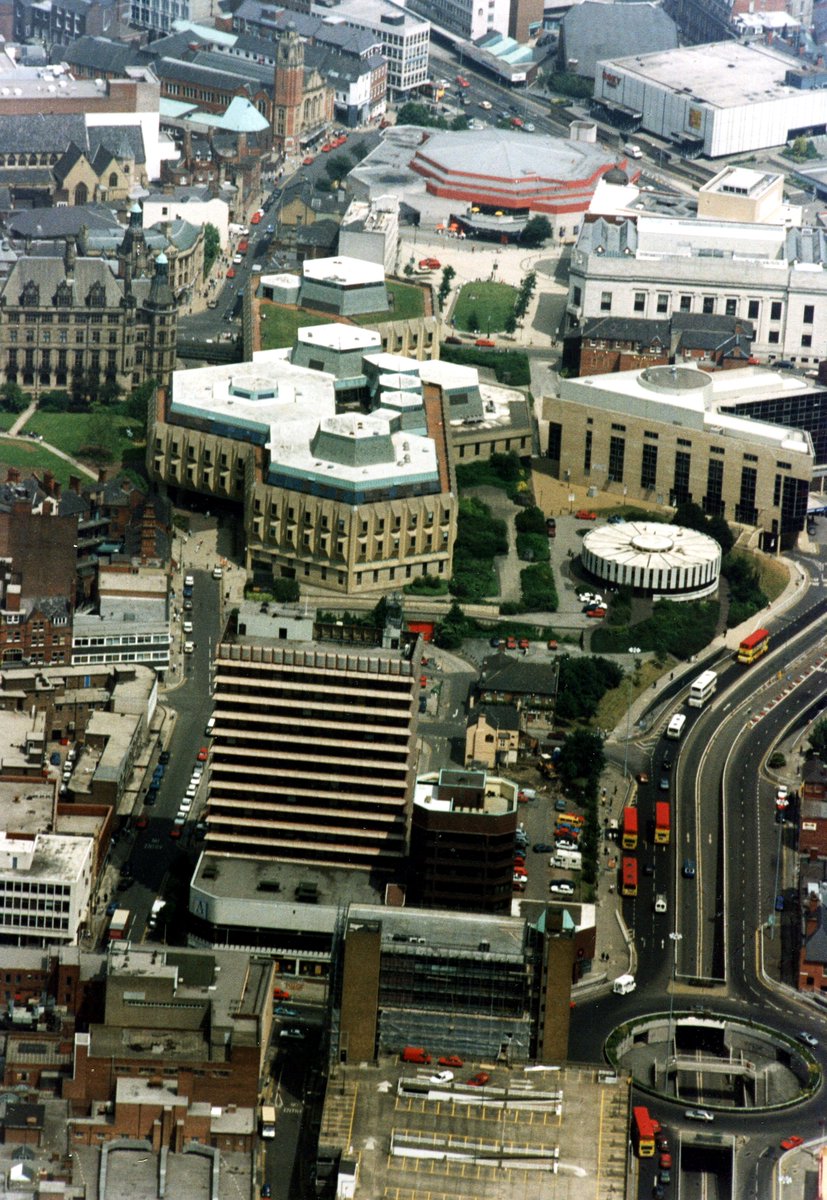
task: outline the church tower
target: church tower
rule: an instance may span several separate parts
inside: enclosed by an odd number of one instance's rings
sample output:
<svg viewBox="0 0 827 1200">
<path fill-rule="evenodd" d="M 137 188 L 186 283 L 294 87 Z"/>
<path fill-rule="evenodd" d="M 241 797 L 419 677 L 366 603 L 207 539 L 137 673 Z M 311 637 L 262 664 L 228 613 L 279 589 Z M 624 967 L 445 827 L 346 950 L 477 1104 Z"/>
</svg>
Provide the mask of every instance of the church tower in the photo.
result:
<svg viewBox="0 0 827 1200">
<path fill-rule="evenodd" d="M 273 127 L 274 147 L 284 155 L 292 154 L 298 151 L 301 128 L 301 108 L 304 96 L 304 46 L 294 24 L 290 21 L 278 44 L 275 63 Z"/>
</svg>

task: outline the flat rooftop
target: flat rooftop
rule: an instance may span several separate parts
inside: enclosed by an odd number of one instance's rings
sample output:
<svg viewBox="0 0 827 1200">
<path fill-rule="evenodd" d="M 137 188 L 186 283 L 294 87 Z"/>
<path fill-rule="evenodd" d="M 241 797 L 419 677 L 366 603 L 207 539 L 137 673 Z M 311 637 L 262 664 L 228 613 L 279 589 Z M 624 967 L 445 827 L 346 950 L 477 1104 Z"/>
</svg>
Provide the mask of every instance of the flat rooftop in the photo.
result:
<svg viewBox="0 0 827 1200">
<path fill-rule="evenodd" d="M 304 344 L 321 347 L 339 352 L 356 351 L 366 352 L 381 346 L 381 336 L 377 331 L 336 322 L 324 325 L 301 327 L 297 330 L 297 341 Z"/>
<path fill-rule="evenodd" d="M 338 286 L 353 287 L 382 284 L 385 278 L 383 265 L 348 256 L 338 256 L 305 261 L 302 266 L 303 279 L 319 282 L 330 283 Z"/>
<path fill-rule="evenodd" d="M 730 407 L 739 403 L 767 401 L 787 394 L 818 393 L 823 390 L 811 380 L 760 367 L 746 366 L 737 370 L 708 373 L 692 367 L 670 367 L 666 366 L 560 381 L 560 398 L 590 405 L 605 410 L 627 412 L 630 416 L 643 417 L 650 414 L 660 420 L 741 440 L 757 442 L 791 453 L 813 455 L 812 440 L 806 431 L 731 413 Z"/>
<path fill-rule="evenodd" d="M 733 194 L 754 197 L 762 194 L 783 179 L 783 174 L 757 171 L 739 166 L 727 166 L 711 180 L 699 188 L 699 192 Z"/>
<path fill-rule="evenodd" d="M 32 839 L 8 839 L 5 832 L 0 831 L 0 870 L 6 875 L 24 876 L 29 880 L 42 880 L 70 884 L 79 878 L 92 853 L 92 842 L 90 838 L 37 833 Z M 12 859 L 18 863 L 16 867 L 12 866 Z"/>
<path fill-rule="evenodd" d="M 340 1149 L 345 1160 L 358 1156 L 359 1168 L 354 1197 L 403 1196 L 408 1200 L 460 1200 L 492 1196 L 505 1200 L 622 1200 L 625 1190 L 629 1084 L 596 1068 L 513 1070 L 500 1063 L 465 1063 L 447 1084 L 431 1083 L 432 1067 L 418 1067 L 385 1058 L 377 1066 L 336 1067 L 328 1086 L 319 1138 L 320 1152 Z M 491 1076 L 485 1087 L 468 1086 L 467 1081 L 481 1070 Z"/>
<path fill-rule="evenodd" d="M 795 65 L 794 60 L 765 46 L 728 41 L 661 51 L 603 61 L 598 67 L 616 66 L 646 83 L 659 85 L 670 93 L 684 94 L 687 98 L 721 109 L 785 98 L 806 98 L 808 94 L 785 84 L 784 79 L 788 70 Z"/>
<path fill-rule="evenodd" d="M 0 829 L 15 833 L 21 833 L 34 835 L 47 828 L 53 820 L 54 785 L 32 779 L 13 782 L 0 782 Z M 60 768 L 53 768 L 58 774 Z"/>
</svg>

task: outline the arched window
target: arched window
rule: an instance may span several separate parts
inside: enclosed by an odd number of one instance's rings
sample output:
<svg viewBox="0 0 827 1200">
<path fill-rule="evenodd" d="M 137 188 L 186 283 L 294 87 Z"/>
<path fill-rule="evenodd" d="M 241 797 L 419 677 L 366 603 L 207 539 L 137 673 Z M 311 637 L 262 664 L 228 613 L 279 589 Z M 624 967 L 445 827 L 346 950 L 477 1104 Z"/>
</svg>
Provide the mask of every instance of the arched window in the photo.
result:
<svg viewBox="0 0 827 1200">
<path fill-rule="evenodd" d="M 97 282 L 91 286 L 87 299 L 87 302 L 90 307 L 102 307 L 105 305 L 106 297 L 105 289 L 101 283 Z"/>
<path fill-rule="evenodd" d="M 117 173 L 113 171 L 109 174 L 108 185 L 111 189 L 118 186 L 118 178 Z"/>
<path fill-rule="evenodd" d="M 24 286 L 20 294 L 20 305 L 24 307 L 38 307 L 40 300 L 40 293 L 39 288 L 35 282 L 30 280 Z"/>
<path fill-rule="evenodd" d="M 88 200 L 88 190 L 86 185 L 81 182 L 76 185 L 74 192 L 74 202 L 75 206 L 82 206 L 87 204 Z"/>
</svg>

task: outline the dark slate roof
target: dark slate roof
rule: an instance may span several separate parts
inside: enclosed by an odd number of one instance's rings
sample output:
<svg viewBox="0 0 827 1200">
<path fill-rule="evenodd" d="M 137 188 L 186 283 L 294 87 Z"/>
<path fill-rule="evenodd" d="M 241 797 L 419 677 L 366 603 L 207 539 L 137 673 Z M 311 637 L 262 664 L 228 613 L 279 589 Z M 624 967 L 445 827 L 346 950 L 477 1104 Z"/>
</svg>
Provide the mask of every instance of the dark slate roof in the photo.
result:
<svg viewBox="0 0 827 1200">
<path fill-rule="evenodd" d="M 102 149 L 121 162 L 128 161 L 140 165 L 145 164 L 146 158 L 142 127 L 137 125 L 107 125 L 91 126 L 88 130 L 88 142 L 91 153 L 97 156 Z"/>
<path fill-rule="evenodd" d="M 211 70 L 236 74 L 238 83 L 247 82 L 258 88 L 267 87 L 272 88 L 274 84 L 274 68 L 272 64 L 261 63 L 238 56 L 234 56 L 214 50 L 202 50 L 193 55 L 191 61 L 195 64 Z"/>
<path fill-rule="evenodd" d="M 672 315 L 671 321 L 673 330 L 703 333 L 720 338 L 739 333 L 752 337 L 754 333 L 754 327 L 752 322 L 746 319 L 718 314 L 686 313 L 677 312 Z"/>
<path fill-rule="evenodd" d="M 63 257 L 52 255 L 48 257 L 25 257 L 18 260 L 13 266 L 0 292 L 10 307 L 18 307 L 18 296 L 27 282 L 34 282 L 41 288 L 41 303 L 48 303 L 58 287 L 66 278 Z M 123 296 L 122 283 L 117 280 L 107 262 L 99 258 L 89 258 L 78 256 L 74 268 L 74 296 L 82 301 L 95 283 L 100 283 L 105 288 L 105 308 L 117 308 Z"/>
<path fill-rule="evenodd" d="M 553 695 L 555 690 L 556 666 L 551 662 L 533 661 L 514 654 L 502 651 L 486 658 L 483 663 L 478 688 L 481 692 L 488 690 L 509 692 L 514 694 Z"/>
<path fill-rule="evenodd" d="M 489 724 L 497 729 L 510 730 L 520 730 L 520 717 L 516 706 L 505 704 L 483 704 L 472 710 L 468 723 L 469 727 L 475 724 L 484 716 Z"/>
<path fill-rule="evenodd" d="M 249 33 L 242 33 L 237 36 L 233 47 L 233 51 L 246 53 L 252 55 L 262 57 L 268 60 L 274 60 L 277 49 L 277 42 L 273 39 Z"/>
<path fill-rule="evenodd" d="M 804 939 L 804 958 L 805 962 L 822 963 L 827 963 L 827 909 L 822 904 L 818 911 L 818 922 L 813 932 Z"/>
<path fill-rule="evenodd" d="M 0 484 L 0 511 L 9 512 L 14 505 L 24 500 L 31 508 L 35 508 L 42 500 L 46 494 L 41 488 L 37 479 L 33 477 L 29 477 L 13 483 L 7 481 Z"/>
<path fill-rule="evenodd" d="M 38 154 L 57 153 L 62 154 L 71 142 L 85 147 L 87 143 L 84 113 L 76 114 L 29 114 L 22 116 L 4 115 L 0 123 L 0 153 L 34 153 Z"/>
<path fill-rule="evenodd" d="M 123 74 L 128 66 L 140 64 L 143 60 L 141 53 L 132 44 L 102 37 L 85 36 L 65 45 L 57 45 L 52 48 L 51 63 L 65 62 L 71 66 L 82 67 L 90 71 L 119 75 Z"/>
<path fill-rule="evenodd" d="M 625 257 L 636 253 L 638 241 L 636 222 L 632 219 L 625 219 L 618 223 L 601 217 L 594 221 L 587 221 L 583 226 L 577 242 L 578 249 L 586 253 L 599 253 L 606 257 Z"/>
<path fill-rule="evenodd" d="M 296 244 L 301 246 L 326 247 L 333 248 L 338 240 L 339 225 L 336 221 L 328 218 L 323 218 L 312 223 L 300 226 L 296 229 Z"/>
<path fill-rule="evenodd" d="M 234 91 L 248 82 L 240 76 L 234 63 L 229 63 L 220 70 L 177 59 L 159 59 L 154 66 L 155 73 L 161 78 L 165 78 L 205 87 L 213 86 Z"/>
<path fill-rule="evenodd" d="M 320 44 L 339 49 L 340 51 L 360 56 L 365 54 L 373 47 L 382 44 L 381 38 L 367 30 L 357 29 L 341 24 L 321 24 L 315 35 L 315 41 Z"/>
<path fill-rule="evenodd" d="M 677 26 L 658 3 L 605 3 L 594 0 L 583 0 L 568 10 L 561 23 L 560 49 L 568 64 L 567 68 L 578 75 L 594 78 L 598 61 L 673 49 L 678 45 Z"/>
<path fill-rule="evenodd" d="M 12 214 L 7 221 L 8 228 L 13 237 L 35 237 L 45 239 L 62 238 L 79 233 L 81 226 L 85 225 L 88 231 L 123 233 L 123 229 L 112 211 L 103 205 L 94 204 L 85 206 L 65 206 L 57 208 L 41 208 L 21 210 Z"/>
<path fill-rule="evenodd" d="M 598 339 L 609 341 L 635 342 L 643 346 L 650 346 L 658 342 L 668 349 L 670 342 L 670 323 L 668 319 L 656 320 L 641 318 L 610 317 L 587 318 L 576 335 L 583 338 Z"/>
<path fill-rule="evenodd" d="M 70 172 L 79 161 L 85 157 L 85 151 L 80 148 L 76 143 L 72 142 L 67 148 L 65 153 L 53 168 L 53 173 L 57 182 L 62 185 Z"/>
<path fill-rule="evenodd" d="M 71 608 L 68 597 L 60 596 L 52 597 L 35 597 L 23 599 L 21 607 L 25 607 L 27 618 L 36 612 L 40 613 L 48 620 L 54 622 L 55 620 L 68 618 Z"/>
</svg>

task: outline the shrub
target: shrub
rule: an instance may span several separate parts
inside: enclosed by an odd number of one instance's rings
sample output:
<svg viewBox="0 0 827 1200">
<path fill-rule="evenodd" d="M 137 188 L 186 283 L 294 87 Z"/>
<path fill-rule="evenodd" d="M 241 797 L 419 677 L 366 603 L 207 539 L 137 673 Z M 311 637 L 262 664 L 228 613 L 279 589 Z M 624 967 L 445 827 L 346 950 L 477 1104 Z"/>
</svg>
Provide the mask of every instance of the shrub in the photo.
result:
<svg viewBox="0 0 827 1200">
<path fill-rule="evenodd" d="M 515 520 L 515 527 L 518 532 L 529 533 L 538 533 L 547 538 L 545 514 L 538 506 L 531 506 L 517 514 Z"/>
<path fill-rule="evenodd" d="M 39 399 L 38 405 L 39 411 L 62 412 L 68 411 L 70 404 L 70 395 L 64 390 L 53 390 L 42 394 Z"/>
<path fill-rule="evenodd" d="M 556 611 L 558 606 L 558 597 L 551 567 L 543 562 L 525 568 L 520 573 L 522 602 L 526 611 Z"/>
<path fill-rule="evenodd" d="M 558 690 L 556 714 L 561 720 L 573 721 L 590 719 L 596 714 L 600 701 L 607 691 L 619 686 L 623 679 L 623 670 L 615 663 L 602 657 L 594 656 L 574 658 L 564 654 L 559 660 Z"/>
<path fill-rule="evenodd" d="M 518 533 L 516 540 L 517 553 L 519 558 L 525 561 L 538 562 L 548 562 L 550 558 L 548 539 L 545 534 L 529 533 Z"/>
<path fill-rule="evenodd" d="M 703 650 L 715 635 L 720 608 L 717 600 L 680 603 L 661 601 L 656 603 L 651 617 L 633 626 L 603 626 L 593 631 L 591 645 L 596 652 L 611 653 L 625 653 L 632 642 L 646 651 L 654 651 L 661 659 L 670 654 L 679 659 L 687 659 Z"/>
<path fill-rule="evenodd" d="M 786 758 L 784 754 L 779 751 L 775 751 L 770 757 L 768 761 L 769 768 L 774 769 L 778 769 L 783 768 L 786 764 Z"/>
<path fill-rule="evenodd" d="M 298 601 L 300 594 L 300 589 L 298 581 L 294 579 L 278 577 L 273 579 L 272 588 L 272 593 L 275 599 L 282 602 L 289 602 Z"/>
<path fill-rule="evenodd" d="M 424 594 L 431 595 L 444 594 L 447 590 L 447 585 L 446 581 L 436 576 L 425 575 L 414 578 L 404 589 L 405 592 L 413 594 Z"/>
</svg>

